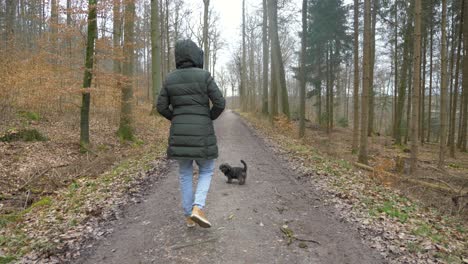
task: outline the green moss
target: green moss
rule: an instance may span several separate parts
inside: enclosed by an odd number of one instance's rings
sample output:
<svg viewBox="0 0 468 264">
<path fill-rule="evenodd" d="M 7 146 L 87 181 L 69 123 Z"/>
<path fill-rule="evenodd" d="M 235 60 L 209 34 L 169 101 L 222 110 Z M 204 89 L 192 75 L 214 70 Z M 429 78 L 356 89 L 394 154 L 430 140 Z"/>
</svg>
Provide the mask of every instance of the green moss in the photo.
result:
<svg viewBox="0 0 468 264">
<path fill-rule="evenodd" d="M 119 130 L 118 130 L 117 134 L 119 138 L 122 142 L 127 141 L 134 141 L 135 139 L 132 128 L 129 126 L 120 126 Z"/>
<path fill-rule="evenodd" d="M 30 206 L 32 207 L 30 208 L 43 207 L 50 206 L 52 203 L 52 201 L 50 197 L 44 197 Z"/>
<path fill-rule="evenodd" d="M 24 118 L 28 120 L 35 121 L 39 121 L 41 118 L 40 114 L 36 113 L 37 112 L 24 111 L 20 111 L 19 114 L 19 116 Z"/>
<path fill-rule="evenodd" d="M 11 213 L 11 214 L 0 215 L 0 228 L 2 228 L 9 224 L 10 223 L 17 222 L 20 218 L 21 220 L 21 215 L 15 213 Z"/>
<path fill-rule="evenodd" d="M 401 210 L 391 201 L 385 201 L 382 206 L 378 207 L 377 209 L 381 214 L 382 212 L 384 213 L 391 217 L 396 218 L 402 223 L 406 222 L 409 217 L 407 212 L 405 210 Z"/>
<path fill-rule="evenodd" d="M 14 129 L 10 129 L 0 137 L 0 141 L 4 142 L 23 141 L 27 142 L 42 141 L 47 141 L 47 138 L 41 134 L 38 130 L 34 129 L 19 129 L 21 130 Z"/>
<path fill-rule="evenodd" d="M 12 262 L 16 260 L 16 258 L 12 256 L 7 255 L 5 256 L 0 256 L 0 264 L 7 264 Z"/>
</svg>

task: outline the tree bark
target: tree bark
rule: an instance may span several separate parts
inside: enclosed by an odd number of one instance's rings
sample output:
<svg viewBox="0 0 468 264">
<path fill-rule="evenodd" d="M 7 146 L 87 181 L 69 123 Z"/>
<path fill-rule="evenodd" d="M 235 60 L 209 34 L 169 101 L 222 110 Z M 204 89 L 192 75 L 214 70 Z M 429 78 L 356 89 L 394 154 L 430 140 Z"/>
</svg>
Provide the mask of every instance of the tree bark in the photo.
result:
<svg viewBox="0 0 468 264">
<path fill-rule="evenodd" d="M 153 107 L 153 113 L 155 113 L 156 106 L 159 93 L 161 89 L 162 80 L 161 69 L 161 61 L 160 32 L 160 27 L 159 22 L 160 24 L 159 13 L 159 4 L 158 0 L 151 0 L 151 43 L 152 47 L 151 51 L 152 59 L 151 61 L 152 65 L 152 91 L 153 101 L 152 99 Z"/>
<path fill-rule="evenodd" d="M 369 106 L 368 129 L 368 136 L 371 136 L 374 131 L 375 101 L 374 77 L 375 54 L 375 43 L 377 12 L 379 5 L 378 0 L 373 0 L 372 13 L 372 23 L 371 46 L 370 64 L 369 91 Z"/>
<path fill-rule="evenodd" d="M 428 108 L 428 115 L 427 136 L 427 142 L 430 142 L 431 136 L 431 128 L 432 108 L 432 95 L 433 75 L 433 34 L 434 26 L 433 21 L 431 18 L 430 27 L 430 55 L 429 84 Z"/>
<path fill-rule="evenodd" d="M 453 97 L 451 110 L 450 117 L 451 120 L 450 125 L 450 131 L 448 141 L 450 157 L 455 158 L 455 134 L 456 128 L 455 124 L 456 122 L 457 104 L 458 96 L 459 90 L 458 92 L 459 78 L 459 69 L 461 53 L 461 48 L 463 28 L 463 17 L 464 1 L 461 1 L 461 9 L 460 20 L 458 25 L 457 48 L 455 69 L 453 93 Z"/>
<path fill-rule="evenodd" d="M 241 85 L 240 90 L 241 110 L 246 112 L 247 108 L 246 96 L 247 92 L 247 76 L 246 70 L 247 72 L 246 51 L 246 37 L 245 26 L 246 28 L 245 21 L 245 0 L 243 0 L 242 5 L 242 52 L 241 73 Z"/>
<path fill-rule="evenodd" d="M 204 68 L 205 70 L 209 70 L 209 53 L 208 34 L 208 22 L 209 8 L 210 0 L 203 0 L 204 6 L 204 10 L 203 36 L 204 57 Z"/>
<path fill-rule="evenodd" d="M 441 94 L 440 117 L 440 141 L 439 143 L 440 147 L 439 156 L 439 160 L 438 164 L 439 168 L 444 168 L 445 159 L 447 132 L 447 98 L 448 94 L 447 87 L 447 63 L 446 48 L 447 44 L 446 42 L 447 6 L 447 0 L 442 0 L 442 7 L 441 36 Z"/>
<path fill-rule="evenodd" d="M 89 122 L 90 100 L 90 93 L 87 89 L 91 88 L 92 78 L 92 72 L 94 60 L 94 51 L 95 41 L 97 26 L 97 14 L 96 10 L 97 0 L 89 0 L 88 21 L 87 43 L 86 50 L 85 67 L 83 83 L 83 89 L 81 110 L 80 121 L 80 145 L 81 151 L 87 151 L 90 142 L 89 137 Z"/>
<path fill-rule="evenodd" d="M 16 10 L 17 0 L 6 0 L 6 12 L 5 31 L 6 35 L 5 42 L 5 50 L 8 51 L 10 46 L 10 43 L 13 39 L 15 32 L 14 34 L 14 29 L 16 14 Z"/>
<path fill-rule="evenodd" d="M 460 146 L 460 150 L 466 153 L 467 149 L 467 139 L 468 107 L 468 26 L 465 25 L 463 28 L 463 46 L 464 50 L 463 63 L 462 85 L 463 93 L 463 103 L 462 118 L 463 116 L 461 129 Z M 464 10 L 463 19 L 465 22 L 468 21 L 468 3 L 465 3 L 463 10 Z"/>
<path fill-rule="evenodd" d="M 268 31 L 268 23 L 267 4 L 267 0 L 263 0 L 263 13 L 262 30 L 263 60 L 263 76 L 262 85 L 263 89 L 262 100 L 262 112 L 264 115 L 268 115 L 268 96 L 269 98 L 268 89 L 268 84 L 269 80 L 268 76 L 269 66 L 269 58 L 268 54 L 269 54 Z"/>
<path fill-rule="evenodd" d="M 395 1 L 394 6 L 394 39 L 394 73 L 394 84 L 393 105 L 393 121 L 392 119 L 393 132 L 392 134 L 394 138 L 396 138 L 397 122 L 397 116 L 398 112 L 397 107 L 398 93 L 398 3 L 399 2 Z"/>
<path fill-rule="evenodd" d="M 354 46 L 353 50 L 354 68 L 354 79 L 353 86 L 354 84 L 353 95 L 353 129 L 352 150 L 353 152 L 357 151 L 358 147 L 359 123 L 359 0 L 354 0 L 354 20 L 353 24 L 354 30 Z"/>
<path fill-rule="evenodd" d="M 414 44 L 413 59 L 413 84 L 412 107 L 411 138 L 411 146 L 410 169 L 410 173 L 414 174 L 417 170 L 418 141 L 419 109 L 419 103 L 421 75 L 421 0 L 415 0 L 414 12 L 415 12 Z"/>
<path fill-rule="evenodd" d="M 370 80 L 370 65 L 371 49 L 370 45 L 371 39 L 371 5 L 370 0 L 364 0 L 364 38 L 363 61 L 363 77 L 362 81 L 363 85 L 362 96 L 361 103 L 362 101 L 361 116 L 360 146 L 358 161 L 364 164 L 368 164 L 367 136 L 368 120 L 368 102 Z"/>
<path fill-rule="evenodd" d="M 277 26 L 275 21 L 276 17 L 275 15 L 277 11 L 277 0 L 267 0 L 268 6 L 267 5 L 269 20 L 269 32 L 271 47 L 270 55 L 271 57 L 271 93 L 271 109 L 270 118 L 273 123 L 274 119 L 278 114 L 278 93 L 279 77 L 278 79 L 279 70 L 278 59 L 276 55 L 276 45 L 274 40 L 275 38 L 275 30 L 277 32 Z"/>
<path fill-rule="evenodd" d="M 133 82 L 134 60 L 135 62 L 134 53 L 135 46 L 134 35 L 135 13 L 135 4 L 134 0 L 126 1 L 124 16 L 124 45 L 123 50 L 125 58 L 123 64 L 123 73 L 125 80 L 122 87 L 121 108 L 120 123 L 118 133 L 119 137 L 123 140 L 132 141 L 134 140 L 133 131 L 132 109 L 133 99 Z"/>
</svg>

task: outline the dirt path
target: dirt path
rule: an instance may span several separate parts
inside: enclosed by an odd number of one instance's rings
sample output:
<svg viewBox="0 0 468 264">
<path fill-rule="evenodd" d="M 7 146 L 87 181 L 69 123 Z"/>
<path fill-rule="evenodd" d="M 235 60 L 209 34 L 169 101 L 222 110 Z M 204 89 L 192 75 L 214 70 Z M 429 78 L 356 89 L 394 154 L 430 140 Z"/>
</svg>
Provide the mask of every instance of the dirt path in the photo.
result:
<svg viewBox="0 0 468 264">
<path fill-rule="evenodd" d="M 217 168 L 221 162 L 238 163 L 241 158 L 249 164 L 247 185 L 225 184 L 225 178 L 220 171 L 216 170 L 207 202 L 207 211 L 209 218 L 214 226 L 210 229 L 188 229 L 184 225 L 177 180 L 177 166 L 173 164 L 168 176 L 154 184 L 142 203 L 136 205 L 126 211 L 125 217 L 112 224 L 114 232 L 84 253 L 82 259 L 77 263 L 361 263 L 384 263 L 381 257 L 371 249 L 361 243 L 360 238 L 355 228 L 349 224 L 340 222 L 330 208 L 323 205 L 319 196 L 310 186 L 296 182 L 293 173 L 244 125 L 238 116 L 227 110 L 216 123 L 216 128 L 220 150 Z M 290 246 L 279 228 L 286 223 L 298 237 L 316 240 L 321 244 L 294 241 Z"/>
</svg>

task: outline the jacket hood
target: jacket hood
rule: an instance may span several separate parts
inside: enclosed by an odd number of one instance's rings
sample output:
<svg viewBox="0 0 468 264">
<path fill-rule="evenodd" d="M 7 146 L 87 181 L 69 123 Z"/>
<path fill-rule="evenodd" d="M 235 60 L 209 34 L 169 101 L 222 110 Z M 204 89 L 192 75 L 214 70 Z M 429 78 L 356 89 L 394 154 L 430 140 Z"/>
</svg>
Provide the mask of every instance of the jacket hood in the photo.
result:
<svg viewBox="0 0 468 264">
<path fill-rule="evenodd" d="M 203 52 L 193 41 L 189 39 L 181 40 L 176 42 L 175 47 L 175 55 L 176 67 L 177 69 L 184 68 L 194 67 L 203 68 Z"/>
</svg>

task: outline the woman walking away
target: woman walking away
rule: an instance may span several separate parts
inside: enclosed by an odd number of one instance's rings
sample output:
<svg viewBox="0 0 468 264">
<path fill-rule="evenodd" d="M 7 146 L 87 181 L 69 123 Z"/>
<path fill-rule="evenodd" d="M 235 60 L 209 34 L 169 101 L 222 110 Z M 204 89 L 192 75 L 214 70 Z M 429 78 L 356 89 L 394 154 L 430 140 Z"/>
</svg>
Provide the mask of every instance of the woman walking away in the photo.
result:
<svg viewBox="0 0 468 264">
<path fill-rule="evenodd" d="M 212 227 L 210 223 L 203 212 L 207 195 L 214 170 L 215 159 L 219 156 L 216 137 L 213 125 L 213 121 L 222 113 L 225 107 L 225 100 L 211 75 L 208 71 L 203 70 L 203 52 L 192 40 L 179 40 L 175 46 L 176 69 L 167 76 L 157 101 L 157 109 L 160 114 L 171 121 L 169 144 L 167 154 L 170 159 L 178 160 L 179 166 L 179 172 L 180 188 L 182 196 L 182 203 L 188 227 L 193 227 L 196 223 L 205 228 Z M 193 167 L 194 160 L 199 168 L 199 175 L 197 187 L 194 196 L 192 187 Z M 210 110 L 210 100 L 213 106 Z"/>
</svg>

